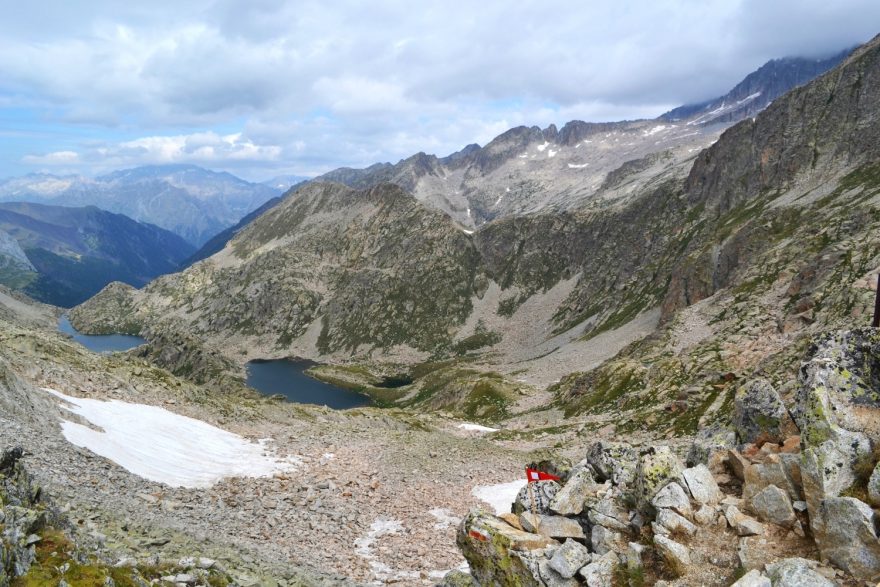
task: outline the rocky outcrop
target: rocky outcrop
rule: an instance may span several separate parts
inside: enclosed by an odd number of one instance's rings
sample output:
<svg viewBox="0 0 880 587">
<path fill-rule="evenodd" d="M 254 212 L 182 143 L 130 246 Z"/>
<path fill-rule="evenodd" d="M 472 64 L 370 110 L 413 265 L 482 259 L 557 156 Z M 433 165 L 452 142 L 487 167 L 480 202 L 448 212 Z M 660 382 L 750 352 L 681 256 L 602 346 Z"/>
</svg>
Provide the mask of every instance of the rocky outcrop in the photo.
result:
<svg viewBox="0 0 880 587">
<path fill-rule="evenodd" d="M 741 443 L 761 443 L 767 441 L 781 443 L 788 437 L 799 433 L 788 411 L 779 395 L 770 383 L 764 379 L 756 379 L 748 382 L 737 390 L 734 400 L 733 423 Z"/>
</svg>

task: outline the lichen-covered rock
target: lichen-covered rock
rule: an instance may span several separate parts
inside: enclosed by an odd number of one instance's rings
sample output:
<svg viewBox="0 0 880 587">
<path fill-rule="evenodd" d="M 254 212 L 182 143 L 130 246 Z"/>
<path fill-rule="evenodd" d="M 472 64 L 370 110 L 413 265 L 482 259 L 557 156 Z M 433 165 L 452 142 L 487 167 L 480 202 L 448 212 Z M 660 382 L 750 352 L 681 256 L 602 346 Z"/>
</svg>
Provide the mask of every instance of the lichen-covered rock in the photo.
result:
<svg viewBox="0 0 880 587">
<path fill-rule="evenodd" d="M 668 509 L 663 509 L 658 512 L 656 520 L 652 526 L 656 534 L 670 535 L 675 534 L 684 534 L 692 537 L 697 531 L 696 526 L 682 516 Z"/>
<path fill-rule="evenodd" d="M 576 541 L 569 539 L 558 549 L 554 553 L 549 562 L 550 567 L 558 573 L 562 577 L 567 579 L 574 577 L 579 570 L 591 562 L 592 556 L 588 549 L 584 546 Z"/>
<path fill-rule="evenodd" d="M 760 520 L 788 528 L 792 527 L 797 520 L 790 498 L 786 492 L 773 485 L 770 485 L 750 499 L 751 507 Z"/>
<path fill-rule="evenodd" d="M 873 510 L 866 504 L 852 497 L 836 497 L 823 500 L 815 523 L 811 524 L 817 544 L 823 557 L 838 567 L 858 578 L 865 580 L 875 579 L 880 573 L 880 536 L 878 536 L 878 519 Z"/>
<path fill-rule="evenodd" d="M 560 490 L 560 485 L 554 481 L 550 480 L 544 480 L 526 484 L 519 492 L 513 504 L 513 513 L 518 515 L 524 512 L 530 512 L 547 515 L 551 513 L 550 505 L 554 498 Z"/>
<path fill-rule="evenodd" d="M 816 562 L 800 558 L 791 558 L 767 565 L 767 571 L 774 587 L 834 587 L 835 584 L 814 570 Z"/>
<path fill-rule="evenodd" d="M 718 503 L 724 496 L 713 476 L 706 465 L 701 464 L 691 468 L 685 469 L 681 474 L 693 499 L 699 504 L 706 504 L 713 505 Z"/>
<path fill-rule="evenodd" d="M 663 535 L 654 535 L 654 544 L 658 554 L 662 557 L 670 571 L 679 577 L 685 575 L 691 563 L 690 552 L 688 548 L 681 544 Z"/>
<path fill-rule="evenodd" d="M 587 460 L 597 474 L 599 481 L 609 480 L 615 485 L 629 487 L 635 482 L 639 458 L 637 450 L 633 447 L 624 443 L 610 443 L 606 441 L 597 441 L 589 447 L 587 454 Z"/>
<path fill-rule="evenodd" d="M 564 577 L 550 565 L 550 561 L 546 558 L 538 560 L 538 573 L 543 583 L 547 587 L 579 587 L 579 581 L 572 577 Z"/>
<path fill-rule="evenodd" d="M 547 537 L 515 529 L 502 520 L 484 511 L 477 509 L 472 511 L 462 520 L 457 533 L 457 545 L 469 564 L 472 575 L 479 584 L 502 584 L 532 586 L 541 585 L 540 579 L 521 556 L 514 556 L 520 553 L 558 546 L 558 542 Z"/>
<path fill-rule="evenodd" d="M 748 382 L 737 390 L 734 400 L 734 410 L 732 419 L 736 432 L 741 443 L 758 443 L 768 441 L 781 444 L 785 438 L 793 434 L 797 434 L 797 429 L 789 413 L 776 390 L 769 382 L 763 379 L 755 379 Z"/>
<path fill-rule="evenodd" d="M 649 447 L 640 457 L 636 480 L 636 500 L 641 509 L 649 509 L 650 503 L 659 491 L 670 482 L 681 479 L 681 474 L 684 469 L 682 462 L 672 451 L 668 446 Z"/>
<path fill-rule="evenodd" d="M 619 531 L 625 532 L 629 530 L 629 512 L 614 495 L 606 495 L 602 500 L 598 501 L 588 514 L 589 521 L 594 525 L 599 525 Z"/>
<path fill-rule="evenodd" d="M 863 433 L 875 444 L 880 444 L 880 359 L 880 329 L 863 328 L 847 331 L 841 331 L 823 337 L 811 349 L 811 359 L 802 366 L 799 373 L 799 386 L 794 414 L 805 446 L 814 447 L 834 437 L 836 427 L 850 431 Z"/>
<path fill-rule="evenodd" d="M 669 483 L 658 492 L 651 501 L 651 505 L 656 509 L 668 508 L 689 519 L 693 519 L 693 512 L 689 498 L 685 491 L 679 483 Z"/>
<path fill-rule="evenodd" d="M 625 534 L 614 529 L 599 525 L 594 525 L 591 529 L 590 541 L 593 551 L 599 555 L 603 555 L 609 552 L 619 552 L 626 547 L 627 542 L 627 538 Z"/>
<path fill-rule="evenodd" d="M 479 587 L 478 583 L 476 582 L 471 574 L 458 570 L 452 570 L 444 576 L 443 580 L 439 585 L 439 587 Z"/>
</svg>

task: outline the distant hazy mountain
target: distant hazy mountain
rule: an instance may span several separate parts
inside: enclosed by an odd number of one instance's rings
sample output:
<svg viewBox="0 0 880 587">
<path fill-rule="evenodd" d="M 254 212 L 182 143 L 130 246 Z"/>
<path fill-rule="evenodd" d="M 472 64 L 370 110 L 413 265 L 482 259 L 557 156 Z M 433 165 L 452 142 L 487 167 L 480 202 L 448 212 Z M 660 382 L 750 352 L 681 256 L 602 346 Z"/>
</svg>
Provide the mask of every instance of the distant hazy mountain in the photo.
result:
<svg viewBox="0 0 880 587">
<path fill-rule="evenodd" d="M 293 175 L 280 175 L 260 183 L 278 191 L 284 193 L 292 187 L 309 180 L 309 177 Z"/>
<path fill-rule="evenodd" d="M 224 172 L 215 172 L 191 165 L 170 165 L 141 167 L 116 172 L 93 179 L 79 176 L 57 176 L 46 174 L 33 174 L 0 182 L 0 201 L 23 201 L 70 206 L 95 206 L 113 212 L 124 214 L 136 220 L 150 223 L 174 232 L 196 246 L 200 246 L 220 231 L 235 224 L 244 216 L 283 191 L 261 184 L 251 183 Z"/>
<path fill-rule="evenodd" d="M 27 203 L 0 203 L 0 283 L 24 291 L 38 300 L 62 306 L 72 306 L 95 294 L 112 281 L 120 281 L 139 286 L 162 274 L 175 270 L 182 259 L 193 253 L 193 247 L 179 236 L 156 226 L 137 222 L 123 215 L 106 212 L 95 207 L 73 208 Z"/>
</svg>

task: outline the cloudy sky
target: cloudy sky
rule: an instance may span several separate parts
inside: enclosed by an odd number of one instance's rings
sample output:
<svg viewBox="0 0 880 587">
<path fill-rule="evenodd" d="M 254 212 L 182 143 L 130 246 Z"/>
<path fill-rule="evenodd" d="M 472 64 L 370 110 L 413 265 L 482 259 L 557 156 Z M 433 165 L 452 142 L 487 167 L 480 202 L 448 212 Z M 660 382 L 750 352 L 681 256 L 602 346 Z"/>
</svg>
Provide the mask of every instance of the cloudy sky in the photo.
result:
<svg viewBox="0 0 880 587">
<path fill-rule="evenodd" d="M 572 119 L 600 121 L 654 116 L 674 106 L 719 95 L 770 58 L 792 55 L 823 56 L 880 34 L 880 3 L 876 0 L 553 0 L 413 1 L 151 0 L 147 2 L 45 0 L 7 4 L 0 20 L 0 178 L 36 171 L 95 174 L 123 167 L 160 163 L 193 163 L 259 180 L 283 173 L 313 175 L 342 165 L 357 166 L 399 159 L 419 151 L 446 155 L 473 141 L 483 144 L 511 126 L 560 124 Z"/>
</svg>

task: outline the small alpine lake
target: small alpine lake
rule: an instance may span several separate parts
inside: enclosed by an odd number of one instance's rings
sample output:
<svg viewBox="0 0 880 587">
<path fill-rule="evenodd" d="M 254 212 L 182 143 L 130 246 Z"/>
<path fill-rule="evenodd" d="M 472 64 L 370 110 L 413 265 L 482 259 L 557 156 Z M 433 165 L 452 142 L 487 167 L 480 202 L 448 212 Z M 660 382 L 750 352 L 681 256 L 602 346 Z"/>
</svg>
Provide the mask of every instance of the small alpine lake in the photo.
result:
<svg viewBox="0 0 880 587">
<path fill-rule="evenodd" d="M 291 402 L 323 405 L 333 409 L 348 409 L 373 405 L 371 399 L 365 395 L 327 383 L 318 380 L 305 373 L 307 369 L 318 364 L 308 360 L 298 359 L 280 359 L 278 360 L 255 360 L 248 362 L 246 366 L 247 376 L 246 381 L 247 385 L 266 395 L 281 394 Z"/>
<path fill-rule="evenodd" d="M 100 335 L 87 335 L 79 333 L 72 325 L 66 315 L 62 315 L 58 324 L 58 330 L 63 333 L 69 335 L 78 343 L 92 351 L 98 353 L 125 351 L 146 343 L 144 338 L 137 336 L 120 334 Z"/>
</svg>

